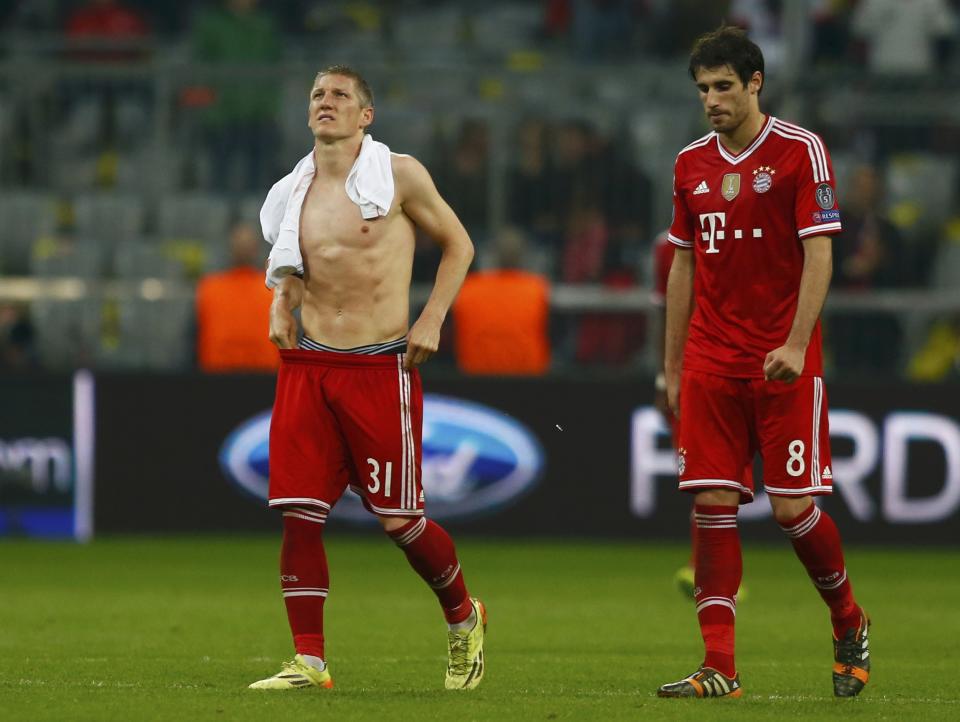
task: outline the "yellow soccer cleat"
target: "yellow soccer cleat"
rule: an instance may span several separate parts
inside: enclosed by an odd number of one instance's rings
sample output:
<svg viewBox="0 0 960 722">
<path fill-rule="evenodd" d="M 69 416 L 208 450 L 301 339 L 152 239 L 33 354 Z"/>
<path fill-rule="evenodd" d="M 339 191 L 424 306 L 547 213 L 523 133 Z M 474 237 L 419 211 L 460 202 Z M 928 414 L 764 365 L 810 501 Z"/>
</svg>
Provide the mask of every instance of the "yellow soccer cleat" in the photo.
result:
<svg viewBox="0 0 960 722">
<path fill-rule="evenodd" d="M 695 571 L 693 567 L 688 565 L 684 565 L 675 573 L 674 580 L 682 594 L 693 601 L 695 594 Z"/>
<path fill-rule="evenodd" d="M 298 653 L 293 660 L 283 663 L 281 671 L 271 677 L 260 680 L 249 685 L 249 689 L 270 690 L 290 690 L 312 688 L 319 688 L 330 689 L 335 685 L 327 667 L 322 672 L 304 661 Z"/>
<path fill-rule="evenodd" d="M 484 674 L 484 656 L 483 647 L 487 618 L 485 606 L 477 599 L 471 597 L 471 602 L 477 621 L 472 629 L 463 631 L 448 631 L 448 665 L 445 678 L 445 689 L 472 689 L 478 686 Z"/>
<path fill-rule="evenodd" d="M 695 570 L 693 566 L 685 565 L 679 569 L 674 576 L 674 580 L 678 588 L 684 596 L 692 600 L 695 600 Z M 738 589 L 736 597 L 738 602 L 742 602 L 748 597 L 747 588 L 742 585 Z"/>
</svg>

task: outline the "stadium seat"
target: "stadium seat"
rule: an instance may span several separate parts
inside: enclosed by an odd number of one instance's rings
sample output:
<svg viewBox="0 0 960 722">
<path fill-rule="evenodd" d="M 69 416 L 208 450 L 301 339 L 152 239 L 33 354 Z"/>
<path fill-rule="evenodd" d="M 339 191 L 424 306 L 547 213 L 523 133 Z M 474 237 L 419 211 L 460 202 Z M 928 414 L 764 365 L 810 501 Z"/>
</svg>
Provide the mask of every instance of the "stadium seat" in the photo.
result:
<svg viewBox="0 0 960 722">
<path fill-rule="evenodd" d="M 104 246 L 99 240 L 87 239 L 67 240 L 45 239 L 35 246 L 30 265 L 31 273 L 36 276 L 47 277 L 77 277 L 92 279 L 99 277 L 102 273 Z"/>
<path fill-rule="evenodd" d="M 197 240 L 209 243 L 225 243 L 230 219 L 230 201 L 218 196 L 193 193 L 170 195 L 162 197 L 159 204 L 157 216 L 157 234 L 161 240 Z"/>
<path fill-rule="evenodd" d="M 140 196 L 124 193 L 87 193 L 74 198 L 73 205 L 76 234 L 82 238 L 97 238 L 104 246 L 106 252 L 110 252 L 118 246 L 140 240 L 144 230 L 144 205 Z"/>
<path fill-rule="evenodd" d="M 154 278 L 172 280 L 182 279 L 185 275 L 184 263 L 158 243 L 138 241 L 124 244 L 117 248 L 114 258 L 114 267 L 117 276 L 124 279 Z"/>
<path fill-rule="evenodd" d="M 916 205 L 923 226 L 937 226 L 946 220 L 951 211 L 957 185 L 958 169 L 956 159 L 949 155 L 917 154 L 899 154 L 890 161 L 887 172 L 888 200 L 891 206 L 904 205 Z"/>
<path fill-rule="evenodd" d="M 28 272 L 33 244 L 42 236 L 51 234 L 56 226 L 56 200 L 52 195 L 24 192 L 0 193 L 0 253 L 0 271 L 7 275 L 20 275 Z"/>
</svg>

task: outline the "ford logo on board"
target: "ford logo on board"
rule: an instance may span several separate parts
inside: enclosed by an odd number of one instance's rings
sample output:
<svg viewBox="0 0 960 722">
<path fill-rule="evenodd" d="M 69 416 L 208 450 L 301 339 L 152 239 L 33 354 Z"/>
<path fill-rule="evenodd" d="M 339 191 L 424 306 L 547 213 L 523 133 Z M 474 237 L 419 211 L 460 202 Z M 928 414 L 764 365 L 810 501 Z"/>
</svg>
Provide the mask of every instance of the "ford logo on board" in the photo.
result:
<svg viewBox="0 0 960 722">
<path fill-rule="evenodd" d="M 477 403 L 428 393 L 424 398 L 422 477 L 429 517 L 440 519 L 468 517 L 495 510 L 512 502 L 534 487 L 541 475 L 544 464 L 543 451 L 536 437 L 519 421 L 493 408 Z M 262 500 L 268 497 L 268 441 L 271 411 L 266 411 L 244 422 L 226 440 L 220 450 L 219 461 L 225 475 L 243 490 Z M 354 493 L 345 493 L 335 508 L 332 516 L 364 523 L 373 520 Z"/>
</svg>

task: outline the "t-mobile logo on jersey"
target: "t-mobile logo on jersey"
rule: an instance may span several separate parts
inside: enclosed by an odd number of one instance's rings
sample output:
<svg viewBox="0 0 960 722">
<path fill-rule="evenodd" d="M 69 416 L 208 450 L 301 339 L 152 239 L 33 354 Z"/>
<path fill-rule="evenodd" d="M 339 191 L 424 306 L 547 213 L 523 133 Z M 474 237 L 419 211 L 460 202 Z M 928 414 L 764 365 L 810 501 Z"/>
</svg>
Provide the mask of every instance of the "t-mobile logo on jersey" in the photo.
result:
<svg viewBox="0 0 960 722">
<path fill-rule="evenodd" d="M 714 242 L 724 240 L 727 232 L 723 229 L 726 224 L 726 212 L 717 212 L 700 214 L 699 219 L 701 226 L 701 238 L 708 243 L 707 254 L 714 254 L 720 252 Z M 752 228 L 752 238 L 762 238 L 763 234 L 762 229 L 758 228 Z M 733 229 L 733 237 L 738 240 L 743 238 L 743 231 L 740 229 Z"/>
</svg>

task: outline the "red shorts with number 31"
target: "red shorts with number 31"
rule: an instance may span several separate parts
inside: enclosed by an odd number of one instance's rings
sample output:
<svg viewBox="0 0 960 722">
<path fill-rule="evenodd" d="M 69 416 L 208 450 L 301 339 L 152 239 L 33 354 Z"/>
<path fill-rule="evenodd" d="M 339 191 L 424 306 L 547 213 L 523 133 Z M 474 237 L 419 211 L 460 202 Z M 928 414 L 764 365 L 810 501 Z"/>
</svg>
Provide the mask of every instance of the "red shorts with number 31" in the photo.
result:
<svg viewBox="0 0 960 722">
<path fill-rule="evenodd" d="M 813 376 L 801 377 L 791 383 L 724 377 L 685 369 L 681 376 L 680 409 L 681 422 L 678 453 L 680 489 L 693 492 L 709 489 L 727 489 L 740 491 L 742 504 L 752 501 L 754 493 L 753 479 L 742 473 L 758 451 L 763 461 L 763 486 L 768 494 L 778 496 L 824 495 L 833 492 L 826 393 L 822 378 Z"/>
<path fill-rule="evenodd" d="M 359 494 L 368 510 L 382 516 L 418 516 L 424 514 L 421 481 L 422 388 L 418 371 L 403 370 L 403 354 L 367 355 L 333 353 L 308 350 L 282 350 L 269 441 L 269 506 L 313 506 L 325 514 L 331 509 L 349 485 Z"/>
</svg>

